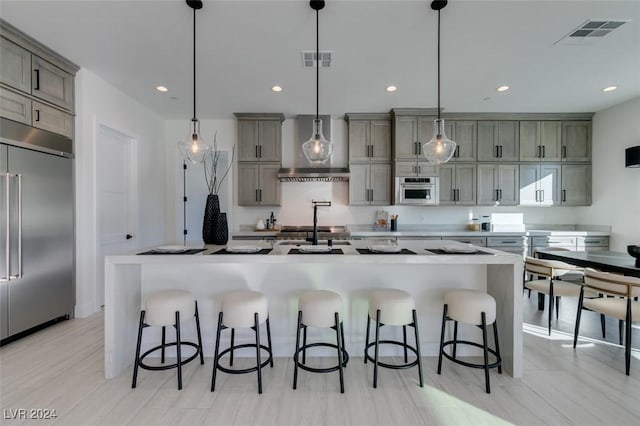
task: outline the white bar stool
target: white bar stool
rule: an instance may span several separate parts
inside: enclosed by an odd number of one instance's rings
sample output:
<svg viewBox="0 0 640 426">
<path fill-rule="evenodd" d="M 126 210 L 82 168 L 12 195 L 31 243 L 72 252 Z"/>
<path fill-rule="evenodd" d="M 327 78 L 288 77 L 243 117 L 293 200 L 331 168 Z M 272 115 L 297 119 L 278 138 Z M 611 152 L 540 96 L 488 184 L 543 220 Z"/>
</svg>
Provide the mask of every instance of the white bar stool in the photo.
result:
<svg viewBox="0 0 640 426">
<path fill-rule="evenodd" d="M 418 365 L 420 387 L 423 387 L 423 380 L 419 333 L 414 299 L 410 294 L 404 291 L 395 289 L 375 289 L 369 293 L 369 305 L 364 356 L 364 364 L 368 360 L 374 362 L 373 388 L 377 387 L 378 366 L 394 369 L 404 369 Z M 391 364 L 379 362 L 379 347 L 382 344 L 401 346 L 404 350 L 404 364 Z M 398 326 L 403 326 L 403 342 L 391 340 L 380 340 L 380 328 L 385 325 Z M 415 347 L 407 345 L 406 325 L 414 327 L 415 341 Z M 376 320 L 375 340 L 369 344 L 370 324 L 372 316 Z M 408 353 L 409 349 L 416 355 L 416 359 L 408 363 Z M 370 347 L 375 347 L 375 354 L 373 358 L 368 353 Z"/>
<path fill-rule="evenodd" d="M 151 294 L 146 298 L 145 307 L 141 312 L 140 317 L 132 383 L 132 388 L 136 388 L 138 367 L 149 370 L 165 370 L 177 367 L 178 385 L 178 390 L 182 390 L 182 366 L 200 356 L 201 366 L 204 362 L 197 302 L 191 292 L 181 290 L 167 290 Z M 162 326 L 162 340 L 161 344 L 150 349 L 141 355 L 140 354 L 143 329 L 150 326 Z M 143 363 L 146 357 L 157 350 L 161 350 L 161 364 L 165 363 L 165 349 L 171 346 L 176 346 L 176 363 L 169 365 L 153 366 Z M 198 343 L 182 341 L 180 337 L 181 323 L 181 318 L 188 319 L 195 316 Z M 166 326 L 173 326 L 176 331 L 176 342 L 166 343 Z M 182 346 L 190 346 L 196 348 L 195 353 L 186 359 L 182 359 Z"/>
<path fill-rule="evenodd" d="M 502 373 L 501 361 L 496 320 L 496 303 L 493 297 L 481 291 L 473 290 L 454 290 L 446 293 L 444 297 L 445 302 L 444 306 L 441 333 L 437 374 L 441 374 L 442 360 L 443 356 L 454 362 L 464 366 L 475 368 L 481 368 L 485 370 L 485 382 L 486 392 L 490 393 L 489 369 L 497 367 L 500 374 Z M 456 351 L 458 343 L 483 348 L 483 364 L 469 363 L 456 358 Z M 483 341 L 482 345 L 475 342 L 457 339 L 458 322 L 474 325 L 480 327 L 482 331 Z M 454 340 L 444 341 L 445 329 L 447 319 L 454 321 Z M 487 324 L 493 324 L 493 328 L 495 343 L 495 350 L 488 348 L 487 337 Z M 446 354 L 444 347 L 453 345 L 452 355 Z M 489 364 L 488 353 L 496 357 L 496 361 Z"/>
<path fill-rule="evenodd" d="M 216 375 L 217 370 L 232 374 L 242 374 L 257 371 L 258 389 L 260 395 L 262 391 L 262 378 L 261 369 L 269 364 L 273 368 L 272 350 L 267 298 L 262 293 L 245 290 L 229 292 L 222 297 L 216 336 L 211 392 L 215 391 Z M 229 366 L 233 365 L 234 350 L 242 348 L 256 348 L 256 366 L 245 369 L 230 369 L 220 365 L 220 358 L 230 352 Z M 255 343 L 235 345 L 235 328 L 251 328 L 255 333 Z M 221 331 L 231 328 L 231 341 L 229 347 L 219 353 Z M 268 346 L 260 344 L 260 325 L 266 322 Z M 261 361 L 261 349 L 265 350 L 269 357 L 263 362 Z"/>
<path fill-rule="evenodd" d="M 298 367 L 310 372 L 323 373 L 339 371 L 340 392 L 344 393 L 343 369 L 347 364 L 349 356 L 344 347 L 344 335 L 343 324 L 340 318 L 342 313 L 342 300 L 339 294 L 324 290 L 308 291 L 300 295 L 298 299 L 298 323 L 296 333 L 296 348 L 293 356 L 294 367 L 293 390 L 297 388 Z M 328 347 L 337 349 L 338 364 L 334 366 L 323 368 L 315 368 L 306 365 L 306 350 L 312 347 Z M 336 331 L 336 344 L 321 342 L 307 344 L 307 327 L 330 328 Z M 300 330 L 303 330 L 303 345 L 300 347 Z M 299 355 L 302 351 L 302 363 Z"/>
</svg>

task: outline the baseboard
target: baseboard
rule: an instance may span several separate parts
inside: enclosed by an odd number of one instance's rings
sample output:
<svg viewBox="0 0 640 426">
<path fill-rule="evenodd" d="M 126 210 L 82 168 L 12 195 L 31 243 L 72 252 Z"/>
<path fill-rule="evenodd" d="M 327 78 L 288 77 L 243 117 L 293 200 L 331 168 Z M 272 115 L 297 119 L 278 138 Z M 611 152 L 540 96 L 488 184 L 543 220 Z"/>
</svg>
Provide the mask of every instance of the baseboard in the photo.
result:
<svg viewBox="0 0 640 426">
<path fill-rule="evenodd" d="M 88 303 L 80 305 L 76 305 L 74 311 L 74 317 L 77 318 L 84 318 L 89 316 L 99 311 L 95 308 L 94 304 Z"/>
</svg>

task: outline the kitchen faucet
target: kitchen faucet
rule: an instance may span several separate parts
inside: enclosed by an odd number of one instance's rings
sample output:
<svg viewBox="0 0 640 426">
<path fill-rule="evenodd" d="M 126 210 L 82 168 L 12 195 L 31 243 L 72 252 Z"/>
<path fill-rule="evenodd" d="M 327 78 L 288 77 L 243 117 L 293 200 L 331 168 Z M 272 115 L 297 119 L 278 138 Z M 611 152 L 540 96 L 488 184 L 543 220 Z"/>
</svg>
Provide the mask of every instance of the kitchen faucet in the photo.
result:
<svg viewBox="0 0 640 426">
<path fill-rule="evenodd" d="M 313 232 L 311 240 L 312 245 L 318 245 L 317 221 L 317 207 L 320 206 L 331 206 L 331 201 L 313 201 L 312 199 L 313 209 L 314 207 L 313 226 Z M 309 240 L 307 237 L 307 241 Z"/>
</svg>

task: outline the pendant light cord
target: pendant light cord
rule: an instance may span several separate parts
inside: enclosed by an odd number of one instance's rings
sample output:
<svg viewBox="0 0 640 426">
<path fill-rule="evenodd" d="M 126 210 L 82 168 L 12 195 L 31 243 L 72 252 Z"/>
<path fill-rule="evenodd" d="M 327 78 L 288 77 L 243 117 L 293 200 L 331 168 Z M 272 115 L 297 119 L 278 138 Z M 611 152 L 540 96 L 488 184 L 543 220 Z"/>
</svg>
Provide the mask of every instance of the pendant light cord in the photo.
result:
<svg viewBox="0 0 640 426">
<path fill-rule="evenodd" d="M 440 102 L 440 8 L 438 11 L 438 22 L 437 29 L 438 27 L 437 49 L 437 75 L 438 95 L 437 93 L 438 101 L 438 117 L 439 121 L 441 118 L 440 111 L 441 111 Z"/>
<path fill-rule="evenodd" d="M 193 12 L 193 117 L 192 121 L 194 121 L 194 134 L 196 130 L 195 126 L 196 116 L 196 10 L 194 7 Z"/>
<path fill-rule="evenodd" d="M 316 10 L 316 120 L 320 119 L 319 118 L 319 70 L 320 66 L 319 47 L 319 10 Z"/>
</svg>

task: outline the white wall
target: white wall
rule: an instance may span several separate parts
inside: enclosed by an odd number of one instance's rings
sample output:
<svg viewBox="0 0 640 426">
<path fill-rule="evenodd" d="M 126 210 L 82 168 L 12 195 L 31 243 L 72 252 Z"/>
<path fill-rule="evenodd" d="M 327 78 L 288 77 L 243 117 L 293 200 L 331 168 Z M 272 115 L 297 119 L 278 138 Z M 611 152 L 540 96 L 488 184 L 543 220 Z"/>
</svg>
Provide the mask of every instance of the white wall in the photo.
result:
<svg viewBox="0 0 640 426">
<path fill-rule="evenodd" d="M 632 146 L 640 145 L 640 97 L 596 113 L 593 119 L 593 201 L 592 206 L 578 209 L 578 224 L 612 225 L 610 245 L 611 250 L 626 252 L 626 246 L 630 244 L 640 244 L 640 168 L 624 168 L 625 149 Z"/>
<path fill-rule="evenodd" d="M 75 182 L 76 190 L 76 316 L 83 317 L 99 310 L 96 288 L 96 264 L 105 260 L 96 258 L 98 240 L 97 225 L 96 173 L 98 161 L 96 157 L 97 127 L 102 124 L 134 138 L 137 146 L 137 170 L 138 218 L 133 246 L 138 247 L 154 245 L 165 241 L 165 179 L 164 120 L 153 112 L 103 80 L 92 72 L 83 68 L 78 73 L 75 80 L 76 94 Z"/>
</svg>

